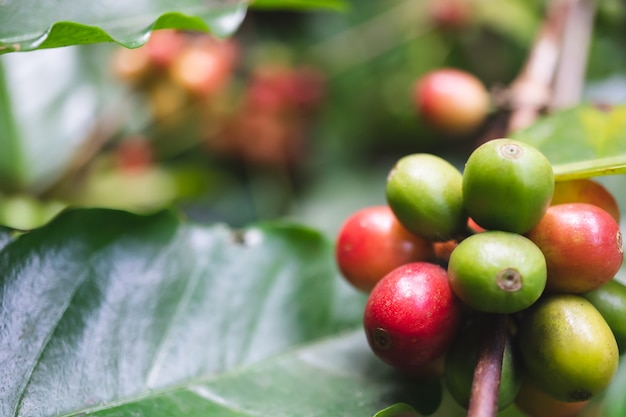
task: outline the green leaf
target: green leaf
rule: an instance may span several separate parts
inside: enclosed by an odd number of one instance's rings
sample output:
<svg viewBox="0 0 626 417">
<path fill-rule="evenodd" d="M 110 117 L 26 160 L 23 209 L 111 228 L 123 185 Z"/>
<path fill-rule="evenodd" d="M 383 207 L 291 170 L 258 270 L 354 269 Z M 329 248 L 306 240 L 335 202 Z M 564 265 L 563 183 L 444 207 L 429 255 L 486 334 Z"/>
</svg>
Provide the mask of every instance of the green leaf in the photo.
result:
<svg viewBox="0 0 626 417">
<path fill-rule="evenodd" d="M 144 44 L 152 30 L 171 28 L 206 31 L 222 37 L 232 34 L 239 26 L 245 15 L 247 2 L 242 0 L 164 0 L 149 2 L 132 2 L 117 0 L 104 2 L 88 2 L 77 0 L 63 0 L 55 2 L 45 2 L 34 0 L 8 0 L 3 3 L 0 18 L 0 52 L 20 51 L 103 42 L 115 42 L 127 47 L 133 48 Z"/>
<path fill-rule="evenodd" d="M 492 1 L 487 0 L 476 0 L 474 4 L 479 21 L 486 27 L 496 32 L 509 37 L 526 49 L 535 36 L 542 14 L 537 12 L 537 8 L 533 4 L 523 0 L 511 0 L 500 2 L 500 6 L 494 9 Z"/>
<path fill-rule="evenodd" d="M 620 106 L 604 109 L 589 105 L 583 105 L 542 117 L 530 127 L 514 133 L 510 137 L 532 144 L 543 152 L 554 166 L 556 180 L 563 180 L 626 173 L 626 106 Z"/>
<path fill-rule="evenodd" d="M 170 211 L 143 216 L 112 210 L 67 210 L 43 228 L 6 240 L 0 252 L 0 321 L 3 327 L 0 342 L 0 415 L 37 417 L 68 415 L 153 416 L 332 415 L 369 415 L 396 402 L 408 402 L 421 391 L 431 398 L 429 408 L 434 410 L 440 389 L 439 381 L 406 381 L 372 355 L 359 325 L 366 296 L 350 288 L 338 277 L 330 243 L 314 230 L 281 223 L 264 223 L 236 232 L 220 225 L 207 226 L 182 222 Z"/>
<path fill-rule="evenodd" d="M 553 167 L 555 178 L 560 181 L 595 177 L 605 175 L 614 175 L 626 173 L 626 155 L 595 159 L 591 160 L 557 165 Z"/>
<path fill-rule="evenodd" d="M 375 410 L 393 401 L 408 401 L 413 397 L 441 391 L 439 381 L 407 381 L 376 359 L 367 346 L 363 333 L 359 330 L 311 345 L 258 363 L 235 372 L 225 374 L 217 378 L 195 381 L 185 386 L 154 394 L 101 410 L 87 411 L 89 415 L 105 417 L 122 417 L 131 415 L 139 417 L 158 416 L 217 416 L 221 417 L 260 416 L 290 417 L 295 416 L 333 416 L 337 415 L 364 416 L 372 415 Z M 426 386 L 428 391 L 419 391 Z"/>
</svg>

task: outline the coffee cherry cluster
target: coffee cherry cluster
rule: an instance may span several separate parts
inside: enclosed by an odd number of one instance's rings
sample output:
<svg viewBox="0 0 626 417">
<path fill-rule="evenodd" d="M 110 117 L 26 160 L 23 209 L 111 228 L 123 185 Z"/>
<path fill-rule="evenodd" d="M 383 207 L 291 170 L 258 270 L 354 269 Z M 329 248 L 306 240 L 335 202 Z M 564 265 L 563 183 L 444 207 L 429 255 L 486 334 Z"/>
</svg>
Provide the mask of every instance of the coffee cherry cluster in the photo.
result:
<svg viewBox="0 0 626 417">
<path fill-rule="evenodd" d="M 369 345 L 380 360 L 413 375 L 439 361 L 444 361 L 443 374 L 449 391 L 461 406 L 467 407 L 477 352 L 477 320 L 490 314 L 507 314 L 511 342 L 505 349 L 499 403 L 501 409 L 514 402 L 531 416 L 539 415 L 535 402 L 550 403 L 545 409 L 576 409 L 606 388 L 617 369 L 619 355 L 626 347 L 626 287 L 614 279 L 623 261 L 622 236 L 619 227 L 619 211 L 612 195 L 600 184 L 588 179 L 555 184 L 552 166 L 542 153 L 528 144 L 509 139 L 495 139 L 480 145 L 468 158 L 463 172 L 436 155 L 414 154 L 402 157 L 388 174 L 386 190 L 387 205 L 365 208 L 352 215 L 344 224 L 337 237 L 336 258 L 341 273 L 355 287 L 370 294 L 364 310 L 364 327 Z"/>
<path fill-rule="evenodd" d="M 234 37 L 223 41 L 206 34 L 166 30 L 152 32 L 147 44 L 137 49 L 120 48 L 112 58 L 113 73 L 141 97 L 145 99 L 152 117 L 154 135 L 179 138 L 186 133 L 201 143 L 208 152 L 254 165 L 285 168 L 298 166 L 306 155 L 307 132 L 325 96 L 325 77 L 321 70 L 305 64 L 295 65 L 285 59 L 266 58 L 249 64 L 242 46 Z"/>
</svg>

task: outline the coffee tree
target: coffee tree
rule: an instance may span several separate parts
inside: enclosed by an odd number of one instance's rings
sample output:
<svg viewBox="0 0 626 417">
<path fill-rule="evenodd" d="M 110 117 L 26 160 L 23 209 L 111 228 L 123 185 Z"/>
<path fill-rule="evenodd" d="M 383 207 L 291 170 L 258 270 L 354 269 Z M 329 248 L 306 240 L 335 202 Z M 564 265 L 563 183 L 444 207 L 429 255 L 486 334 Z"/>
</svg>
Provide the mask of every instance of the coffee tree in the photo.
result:
<svg viewBox="0 0 626 417">
<path fill-rule="evenodd" d="M 626 171 L 623 39 L 626 5 L 617 1 L 430 0 L 426 1 L 255 0 L 165 1 L 148 3 L 8 0 L 0 10 L 0 416 L 404 416 L 621 416 L 625 411 L 626 294 L 620 209 L 626 204 L 623 175 Z"/>
</svg>

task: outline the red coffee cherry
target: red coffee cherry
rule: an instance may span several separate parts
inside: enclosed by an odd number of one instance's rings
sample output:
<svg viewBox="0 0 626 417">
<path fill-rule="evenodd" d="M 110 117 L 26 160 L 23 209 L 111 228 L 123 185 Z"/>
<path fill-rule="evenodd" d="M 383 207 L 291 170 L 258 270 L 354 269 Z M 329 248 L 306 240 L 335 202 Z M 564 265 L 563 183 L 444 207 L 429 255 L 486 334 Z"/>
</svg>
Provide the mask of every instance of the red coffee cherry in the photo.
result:
<svg viewBox="0 0 626 417">
<path fill-rule="evenodd" d="M 471 1 L 463 0 L 432 0 L 428 2 L 428 13 L 432 22 L 438 29 L 449 30 L 464 29 L 468 27 L 476 17 L 476 13 L 474 9 Z"/>
<path fill-rule="evenodd" d="M 411 369 L 422 366 L 439 357 L 447 351 L 457 331 L 461 316 L 461 303 L 454 295 L 449 284 L 446 271 L 438 265 L 425 262 L 418 262 L 405 265 L 395 269 L 381 280 L 370 293 L 364 312 L 364 326 L 368 342 L 374 353 L 386 363 L 400 369 Z"/>
<path fill-rule="evenodd" d="M 364 208 L 354 213 L 345 221 L 338 235 L 335 251 L 336 261 L 342 274 L 353 286 L 362 291 L 369 292 L 380 279 L 397 267 L 412 262 L 428 260 L 435 256 L 432 243 L 424 238 L 412 234 L 401 225 L 388 206 L 382 205 Z"/>
<path fill-rule="evenodd" d="M 547 269 L 546 291 L 568 293 L 584 293 L 599 287 L 613 278 L 623 263 L 623 251 L 622 236 L 619 225 L 611 215 L 604 210 L 594 205 L 582 203 L 570 203 L 551 206 L 538 225 L 527 233 L 527 237 L 541 249 L 546 259 Z"/>
<path fill-rule="evenodd" d="M 452 135 L 463 135 L 471 133 L 484 121 L 489 111 L 490 101 L 489 94 L 484 85 L 473 75 L 464 71 L 448 68 L 435 70 L 426 74 L 417 81 L 413 90 L 413 100 L 421 118 L 433 128 L 445 134 Z"/>
</svg>

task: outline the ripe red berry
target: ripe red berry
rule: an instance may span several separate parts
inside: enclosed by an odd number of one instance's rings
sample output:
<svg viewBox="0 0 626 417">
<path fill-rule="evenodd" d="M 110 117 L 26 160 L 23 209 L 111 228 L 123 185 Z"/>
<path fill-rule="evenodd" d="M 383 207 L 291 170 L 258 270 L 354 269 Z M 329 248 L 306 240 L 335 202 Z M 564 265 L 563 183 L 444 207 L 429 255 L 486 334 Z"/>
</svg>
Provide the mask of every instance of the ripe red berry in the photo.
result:
<svg viewBox="0 0 626 417">
<path fill-rule="evenodd" d="M 474 76 L 467 72 L 455 69 L 446 68 L 436 70 L 426 74 L 418 80 L 414 87 L 413 94 L 413 100 L 421 118 L 428 124 L 437 130 L 449 135 L 463 135 L 471 133 L 482 123 L 488 114 L 490 103 L 489 94 L 484 85 Z"/>
<path fill-rule="evenodd" d="M 231 41 L 225 41 L 203 38 L 202 40 L 188 46 L 179 52 L 169 68 L 170 75 L 173 81 L 191 93 L 202 96 L 214 94 L 228 82 L 237 54 L 236 44 Z"/>
<path fill-rule="evenodd" d="M 429 3 L 429 14 L 433 23 L 437 28 L 445 30 L 458 29 L 462 29 L 468 27 L 471 23 L 474 17 L 475 12 L 474 12 L 471 1 L 463 0 L 431 0 Z"/>
<path fill-rule="evenodd" d="M 362 291 L 369 292 L 380 279 L 397 267 L 412 262 L 427 260 L 434 256 L 433 244 L 425 239 L 411 233 L 400 224 L 389 207 L 382 205 L 364 208 L 351 215 L 344 223 L 338 235 L 335 252 L 337 264 L 344 277 L 354 286 Z"/>
<path fill-rule="evenodd" d="M 405 265 L 395 269 L 381 280 L 370 293 L 364 312 L 364 326 L 368 342 L 374 353 L 387 364 L 402 369 L 412 369 L 428 363 L 446 352 L 457 331 L 461 315 L 461 303 L 452 292 L 446 271 L 438 265 L 425 262 L 418 262 Z"/>
<path fill-rule="evenodd" d="M 167 29 L 169 30 L 161 30 L 153 31 L 148 41 L 145 46 L 146 50 L 151 62 L 157 66 L 164 68 L 169 67 L 176 59 L 178 55 L 183 49 L 187 40 L 181 31 Z"/>
<path fill-rule="evenodd" d="M 611 215 L 604 210 L 594 205 L 582 203 L 572 203 L 551 206 L 538 225 L 528 232 L 527 237 L 535 243 L 543 252 L 547 263 L 547 281 L 546 290 L 554 292 L 573 293 L 584 293 L 599 287 L 613 278 L 623 262 L 623 253 L 622 236 L 619 225 Z"/>
</svg>

